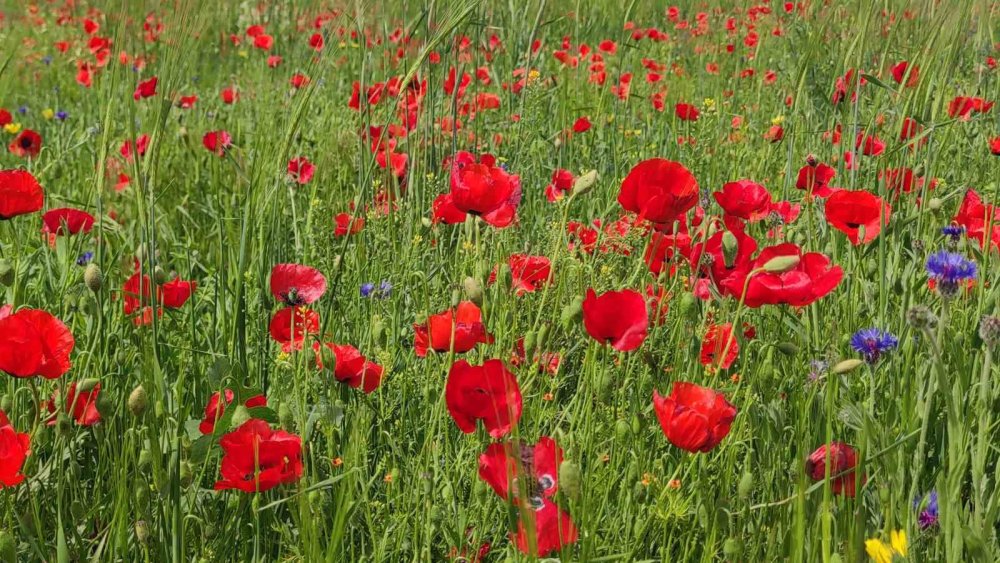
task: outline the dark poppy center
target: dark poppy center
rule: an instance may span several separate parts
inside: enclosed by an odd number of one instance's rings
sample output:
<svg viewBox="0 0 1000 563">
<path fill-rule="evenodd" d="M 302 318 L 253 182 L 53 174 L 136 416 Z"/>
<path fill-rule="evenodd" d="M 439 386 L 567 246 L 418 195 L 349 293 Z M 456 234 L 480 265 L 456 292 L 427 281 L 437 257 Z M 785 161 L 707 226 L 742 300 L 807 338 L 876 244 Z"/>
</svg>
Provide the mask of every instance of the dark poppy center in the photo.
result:
<svg viewBox="0 0 1000 563">
<path fill-rule="evenodd" d="M 294 306 L 300 306 L 305 304 L 305 300 L 298 292 L 297 287 L 290 287 L 288 291 L 281 294 L 282 299 L 289 305 Z"/>
<path fill-rule="evenodd" d="M 862 224 L 860 223 L 849 222 L 845 224 L 850 228 L 855 229 L 859 228 Z"/>
<path fill-rule="evenodd" d="M 23 137 L 20 141 L 20 146 L 24 149 L 26 149 L 31 148 L 32 144 L 32 140 L 28 137 Z"/>
</svg>

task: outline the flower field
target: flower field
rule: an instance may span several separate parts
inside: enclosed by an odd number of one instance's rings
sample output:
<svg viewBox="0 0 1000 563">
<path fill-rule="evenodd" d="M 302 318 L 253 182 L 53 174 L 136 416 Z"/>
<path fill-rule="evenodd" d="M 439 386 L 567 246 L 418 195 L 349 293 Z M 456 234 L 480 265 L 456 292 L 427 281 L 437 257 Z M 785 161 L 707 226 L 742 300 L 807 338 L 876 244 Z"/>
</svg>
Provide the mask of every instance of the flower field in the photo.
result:
<svg viewBox="0 0 1000 563">
<path fill-rule="evenodd" d="M 1000 291 L 1000 107 L 1000 5 L 988 0 L 859 0 L 635 2 L 428 0 L 421 2 L 118 2 L 7 2 L 0 14 L 0 508 L 0 561 L 446 561 L 611 561 L 992 562 L 1000 555 Z"/>
</svg>

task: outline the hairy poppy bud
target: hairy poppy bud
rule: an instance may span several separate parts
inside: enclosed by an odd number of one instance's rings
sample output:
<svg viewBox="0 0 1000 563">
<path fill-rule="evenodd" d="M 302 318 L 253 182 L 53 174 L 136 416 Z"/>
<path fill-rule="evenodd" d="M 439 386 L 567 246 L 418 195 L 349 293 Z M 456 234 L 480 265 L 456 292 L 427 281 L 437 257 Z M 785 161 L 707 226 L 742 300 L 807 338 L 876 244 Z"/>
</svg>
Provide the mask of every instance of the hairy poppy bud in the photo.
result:
<svg viewBox="0 0 1000 563">
<path fill-rule="evenodd" d="M 193 472 L 192 467 L 189 461 L 186 460 L 181 462 L 179 472 L 180 484 L 182 488 L 186 488 L 192 483 L 193 479 Z"/>
<path fill-rule="evenodd" d="M 735 235 L 730 231 L 726 230 L 722 236 L 722 247 L 724 262 L 726 268 L 732 268 L 734 264 L 738 251 L 738 242 Z"/>
<path fill-rule="evenodd" d="M 58 435 L 62 436 L 66 436 L 72 429 L 72 424 L 70 419 L 66 413 L 61 412 L 57 415 L 56 426 L 56 431 Z"/>
<path fill-rule="evenodd" d="M 744 473 L 738 484 L 737 491 L 739 497 L 746 500 L 752 492 L 754 484 L 754 478 L 753 473 L 748 471 L 749 472 Z"/>
<path fill-rule="evenodd" d="M 624 420 L 619 419 L 616 423 L 615 428 L 615 433 L 618 440 L 624 443 L 628 438 L 631 431 L 631 427 L 629 423 Z"/>
<path fill-rule="evenodd" d="M 384 347 L 387 343 L 387 334 L 384 322 L 380 315 L 374 315 L 371 322 L 372 330 L 372 339 L 379 345 Z"/>
<path fill-rule="evenodd" d="M 236 428 L 242 425 L 251 419 L 249 411 L 244 405 L 238 405 L 234 411 L 232 419 L 231 427 Z"/>
<path fill-rule="evenodd" d="M 5 259 L 0 259 L 0 284 L 6 286 L 10 286 L 13 284 L 15 277 L 15 272 L 13 267 L 9 261 Z"/>
<path fill-rule="evenodd" d="M 852 371 L 864 364 L 864 361 L 859 359 L 848 359 L 840 362 L 833 366 L 830 373 L 837 374 L 844 374 Z"/>
<path fill-rule="evenodd" d="M 112 416 L 115 412 L 115 404 L 113 398 L 107 393 L 100 393 L 97 398 L 95 405 L 99 414 L 103 417 L 108 418 Z"/>
<path fill-rule="evenodd" d="M 523 340 L 523 346 L 524 350 L 525 358 L 529 360 L 533 358 L 536 344 L 536 333 L 530 330 L 525 333 Z"/>
<path fill-rule="evenodd" d="M 686 292 L 681 295 L 680 304 L 680 311 L 683 316 L 692 317 L 697 314 L 698 307 L 697 306 L 697 301 L 694 295 L 690 292 Z"/>
<path fill-rule="evenodd" d="M 739 560 L 743 551 L 743 542 L 737 538 L 729 538 L 724 542 L 723 549 L 723 553 L 731 560 Z"/>
<path fill-rule="evenodd" d="M 143 449 L 140 453 L 138 463 L 139 469 L 145 469 L 149 467 L 152 461 L 151 452 L 147 449 Z"/>
<path fill-rule="evenodd" d="M 456 289 L 452 292 L 450 304 L 451 302 L 451 307 L 456 307 L 461 301 L 462 294 L 460 290 Z"/>
<path fill-rule="evenodd" d="M 482 306 L 483 295 L 482 284 L 476 278 L 470 277 L 466 277 L 462 283 L 463 291 L 467 299 L 478 305 Z"/>
<path fill-rule="evenodd" d="M 13 563 L 17 561 L 16 546 L 14 539 L 11 533 L 5 530 L 0 532 L 0 562 L 5 563 Z"/>
<path fill-rule="evenodd" d="M 421 218 L 421 222 L 422 226 L 426 228 L 430 228 L 433 225 L 432 220 L 426 217 L 422 217 L 424 218 Z"/>
<path fill-rule="evenodd" d="M 94 263 L 89 263 L 85 271 L 83 279 L 86 287 L 95 293 L 99 292 L 101 290 L 103 283 L 103 274 L 99 266 Z"/>
<path fill-rule="evenodd" d="M 940 198 L 934 197 L 929 200 L 928 206 L 931 211 L 939 211 L 943 206 L 943 202 Z"/>
<path fill-rule="evenodd" d="M 782 273 L 787 272 L 795 268 L 800 263 L 801 259 L 799 255 L 787 255 L 783 256 L 779 256 L 771 259 L 762 266 L 762 270 L 768 273 Z"/>
<path fill-rule="evenodd" d="M 561 314 L 561 321 L 564 326 L 568 326 L 577 320 L 582 317 L 582 311 L 583 297 L 577 296 L 574 300 L 563 308 Z"/>
<path fill-rule="evenodd" d="M 580 469 L 576 463 L 570 460 L 563 460 L 558 467 L 558 476 L 560 488 L 569 498 L 574 499 L 579 498 L 581 484 Z"/>
<path fill-rule="evenodd" d="M 7 412 L 11 411 L 12 405 L 12 396 L 8 394 L 4 394 L 0 400 L 0 410 Z"/>
<path fill-rule="evenodd" d="M 130 394 L 127 403 L 128 408 L 134 417 L 141 417 L 145 411 L 148 404 L 148 397 L 142 385 L 138 385 Z"/>
<path fill-rule="evenodd" d="M 547 323 L 541 323 L 537 332 L 536 345 L 539 349 L 544 345 L 547 340 L 550 328 Z"/>
<path fill-rule="evenodd" d="M 571 196 L 576 197 L 584 195 L 590 191 L 596 183 L 598 178 L 598 174 L 596 170 L 591 170 L 581 175 L 574 180 L 572 188 Z"/>
<path fill-rule="evenodd" d="M 784 354 L 790 356 L 794 356 L 797 354 L 799 349 L 798 346 L 793 343 L 789 342 L 782 342 L 776 346 L 779 351 Z"/>
</svg>

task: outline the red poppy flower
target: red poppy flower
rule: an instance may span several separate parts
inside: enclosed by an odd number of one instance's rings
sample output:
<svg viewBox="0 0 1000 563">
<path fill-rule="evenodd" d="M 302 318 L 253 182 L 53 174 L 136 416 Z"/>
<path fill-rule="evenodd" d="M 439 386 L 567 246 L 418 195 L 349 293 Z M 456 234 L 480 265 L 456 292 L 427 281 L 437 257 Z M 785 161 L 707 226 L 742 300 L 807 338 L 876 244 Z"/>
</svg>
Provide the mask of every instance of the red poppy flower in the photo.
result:
<svg viewBox="0 0 1000 563">
<path fill-rule="evenodd" d="M 70 384 L 66 391 L 66 399 L 62 408 L 79 426 L 91 426 L 101 421 L 101 416 L 97 408 L 97 402 L 101 387 L 100 383 L 93 380 L 85 380 L 79 385 L 75 382 Z M 49 413 L 53 415 L 60 409 L 56 405 L 62 402 L 57 389 L 51 399 L 45 403 Z M 52 425 L 56 424 L 56 418 L 52 417 L 47 424 Z"/>
<path fill-rule="evenodd" d="M 38 211 L 44 206 L 44 191 L 35 178 L 30 172 L 23 170 L 0 170 L 0 219 L 6 220 L 18 216 Z"/>
<path fill-rule="evenodd" d="M 310 83 L 310 78 L 305 75 L 300 73 L 296 73 L 290 78 L 289 82 L 292 87 L 296 89 L 300 89 L 306 86 Z"/>
<path fill-rule="evenodd" d="M 353 388 L 362 388 L 365 393 L 372 393 L 380 385 L 384 371 L 383 367 L 362 355 L 358 349 L 350 345 L 340 345 L 332 343 L 324 343 L 326 347 L 334 353 L 336 359 L 333 376 L 339 381 Z M 316 354 L 315 359 L 317 369 L 323 370 L 322 357 L 320 343 L 316 342 L 313 347 Z"/>
<path fill-rule="evenodd" d="M 479 456 L 479 478 L 485 482 L 503 499 L 510 500 L 510 484 L 521 475 L 528 473 L 530 478 L 525 487 L 530 498 L 551 498 L 558 490 L 558 468 L 563 459 L 563 452 L 551 437 L 540 437 L 536 445 L 527 445 L 512 443 L 497 442 L 490 444 L 485 452 Z M 515 487 L 514 494 L 520 493 Z"/>
<path fill-rule="evenodd" d="M 214 433 L 216 422 L 221 419 L 227 406 L 231 404 L 235 396 L 234 392 L 230 389 L 224 389 L 223 395 L 218 392 L 213 393 L 205 407 L 203 420 L 199 423 L 199 432 L 206 435 Z M 266 397 L 262 394 L 248 398 L 243 404 L 248 409 L 267 405 Z M 225 402 L 220 402 L 220 398 L 224 395 Z"/>
<path fill-rule="evenodd" d="M 772 202 L 771 194 L 765 187 L 749 180 L 740 180 L 735 182 L 731 182 L 724 184 L 722 192 L 714 192 L 713 196 L 725 213 L 746 220 L 767 210 Z"/>
<path fill-rule="evenodd" d="M 796 181 L 796 189 L 805 190 L 813 195 L 824 198 L 829 196 L 834 191 L 828 184 L 836 174 L 836 170 L 821 162 L 820 163 L 808 164 L 800 169 Z"/>
<path fill-rule="evenodd" d="M 1000 223 L 997 223 L 996 210 L 994 205 L 984 203 L 979 195 L 975 190 L 970 189 L 966 191 L 962 202 L 953 220 L 955 224 L 965 227 L 967 235 L 980 243 L 981 248 L 986 247 L 986 238 L 990 239 L 993 246 L 1000 247 Z M 987 238 L 986 225 L 992 225 L 992 231 Z"/>
<path fill-rule="evenodd" d="M 318 313 L 304 307 L 289 306 L 280 310 L 274 314 L 269 324 L 269 331 L 271 338 L 280 344 L 283 351 L 288 352 L 301 349 L 306 335 L 319 333 L 319 326 L 320 318 Z"/>
<path fill-rule="evenodd" d="M 273 46 L 274 41 L 273 36 L 263 33 L 253 36 L 253 43 L 254 47 L 263 50 L 270 50 Z"/>
<path fill-rule="evenodd" d="M 658 275 L 662 273 L 665 265 L 670 264 L 670 276 L 676 269 L 675 258 L 688 255 L 691 251 L 691 238 L 685 230 L 670 234 L 657 231 L 653 232 L 644 253 L 644 260 L 652 273 Z"/>
<path fill-rule="evenodd" d="M 155 75 L 149 79 L 139 83 L 133 95 L 134 100 L 137 100 L 150 97 L 156 94 L 156 90 L 158 79 Z"/>
<path fill-rule="evenodd" d="M 756 240 L 748 234 L 742 221 L 731 217 L 724 217 L 724 229 L 720 229 L 714 234 L 708 238 L 704 244 L 698 243 L 692 245 L 689 259 L 692 269 L 696 269 L 698 274 L 709 279 L 720 289 L 725 290 L 729 279 L 739 275 L 751 260 L 758 247 Z M 735 252 L 727 252 L 725 241 L 729 234 L 735 242 Z"/>
<path fill-rule="evenodd" d="M 25 461 L 30 453 L 30 435 L 26 433 L 18 433 L 9 422 L 5 414 L 0 410 L 0 489 L 16 486 L 25 480 L 25 476 L 21 472 Z"/>
<path fill-rule="evenodd" d="M 514 254 L 507 260 L 511 273 L 511 284 L 517 295 L 534 292 L 552 281 L 551 262 L 546 256 L 533 256 L 522 254 Z"/>
<path fill-rule="evenodd" d="M 23 129 L 8 146 L 10 152 L 16 156 L 23 158 L 34 158 L 38 156 L 40 152 L 42 143 L 42 138 L 40 134 L 30 129 Z"/>
<path fill-rule="evenodd" d="M 856 138 L 855 148 L 860 149 L 862 154 L 866 156 L 877 156 L 883 153 L 885 148 L 885 143 L 877 137 L 873 135 L 869 135 L 864 132 L 859 132 Z"/>
<path fill-rule="evenodd" d="M 0 370 L 14 377 L 28 377 L 39 376 L 49 379 L 59 378 L 71 368 L 70 355 L 76 343 L 71 332 L 61 321 L 45 311 L 34 309 L 22 309 L 0 319 Z"/>
<path fill-rule="evenodd" d="M 310 36 L 309 41 L 309 46 L 315 50 L 318 51 L 322 50 L 324 46 L 324 39 L 322 35 L 318 33 L 315 33 Z"/>
<path fill-rule="evenodd" d="M 678 118 L 684 121 L 694 121 L 698 120 L 700 113 L 698 109 L 694 106 L 686 103 L 679 103 L 675 105 L 675 113 Z"/>
<path fill-rule="evenodd" d="M 836 229 L 847 234 L 852 244 L 857 245 L 872 241 L 877 237 L 883 226 L 888 225 L 891 209 L 889 205 L 876 195 L 860 190 L 856 191 L 840 190 L 831 195 L 826 202 L 825 210 L 827 222 Z"/>
<path fill-rule="evenodd" d="M 567 195 L 571 193 L 575 179 L 572 173 L 567 170 L 562 169 L 558 169 L 553 172 L 551 183 L 546 186 L 545 191 L 546 197 L 548 201 L 553 203 L 560 200 Z"/>
<path fill-rule="evenodd" d="M 220 92 L 220 98 L 223 103 L 229 105 L 235 103 L 239 98 L 239 94 L 234 87 L 227 87 Z"/>
<path fill-rule="evenodd" d="M 365 223 L 364 218 L 359 217 L 355 217 L 347 213 L 339 213 L 334 218 L 335 227 L 334 234 L 337 237 L 342 237 L 351 234 L 357 234 L 363 230 Z"/>
<path fill-rule="evenodd" d="M 1000 137 L 994 137 L 990 139 L 989 138 L 988 143 L 991 154 L 996 156 L 1000 156 Z"/>
<path fill-rule="evenodd" d="M 902 85 L 908 70 L 909 72 L 909 76 L 904 87 L 915 87 L 919 81 L 919 67 L 915 65 L 911 66 L 907 61 L 902 61 L 891 67 L 891 73 L 894 81 L 898 84 Z"/>
<path fill-rule="evenodd" d="M 148 275 L 144 275 L 138 270 L 123 284 L 123 310 L 126 315 L 130 315 L 140 308 L 152 306 L 152 284 Z M 156 290 L 156 295 L 159 306 L 170 308 L 178 308 L 184 305 L 194 292 L 197 286 L 197 282 L 183 280 L 177 277 L 159 286 Z"/>
<path fill-rule="evenodd" d="M 326 279 L 319 270 L 304 265 L 284 263 L 277 264 L 272 268 L 270 276 L 270 291 L 275 298 L 286 305 L 295 306 L 311 304 L 321 298 L 326 289 Z"/>
<path fill-rule="evenodd" d="M 775 258 L 785 256 L 797 256 L 800 260 L 794 267 L 781 273 L 759 272 L 750 277 L 743 303 L 753 309 L 766 304 L 787 304 L 799 307 L 808 305 L 833 291 L 843 278 L 843 271 L 840 266 L 831 266 L 830 259 L 821 253 L 803 253 L 799 247 L 792 243 L 785 243 L 763 249 L 755 260 L 741 267 L 739 274 L 735 274 L 725 281 L 726 289 L 729 294 L 737 298 L 741 295 L 747 278 L 751 271 L 760 269 L 766 263 Z"/>
<path fill-rule="evenodd" d="M 85 233 L 89 233 L 94 225 L 95 219 L 91 214 L 81 210 L 70 208 L 60 208 L 47 211 L 42 217 L 45 232 L 57 235 L 74 235 L 81 232 Z"/>
<path fill-rule="evenodd" d="M 119 151 L 123 158 L 130 162 L 133 158 L 133 154 L 137 154 L 141 157 L 145 155 L 149 145 L 150 139 L 148 135 L 144 134 L 136 138 L 134 142 L 129 140 L 124 141 L 121 146 Z"/>
<path fill-rule="evenodd" d="M 178 103 L 178 107 L 182 109 L 191 109 L 199 98 L 195 95 L 191 95 L 189 96 L 180 96 Z"/>
<path fill-rule="evenodd" d="M 467 217 L 466 213 L 454 205 L 451 193 L 439 194 L 432 203 L 432 219 L 433 223 L 455 224 L 464 223 Z"/>
<path fill-rule="evenodd" d="M 720 325 L 713 324 L 708 327 L 700 349 L 700 363 L 705 366 L 715 367 L 721 369 L 728 369 L 734 362 L 738 356 L 739 350 L 739 344 L 733 332 L 733 328 L 731 322 Z M 720 359 L 724 353 L 724 358 Z"/>
<path fill-rule="evenodd" d="M 575 133 L 582 133 L 588 131 L 592 126 L 588 116 L 584 116 L 577 119 L 573 124 L 572 128 Z"/>
<path fill-rule="evenodd" d="M 714 390 L 686 382 L 674 382 L 670 396 L 662 397 L 655 389 L 653 395 L 653 406 L 665 436 L 675 446 L 691 453 L 708 452 L 717 447 L 728 434 L 737 413 L 736 408 L 726 400 L 723 394 Z"/>
<path fill-rule="evenodd" d="M 583 320 L 586 331 L 594 339 L 604 344 L 609 344 L 618 351 L 630 351 L 639 347 L 647 337 L 648 315 L 645 301 L 640 293 L 632 290 L 609 291 L 598 296 L 591 287 L 587 292 L 586 296 L 582 304 Z"/>
<path fill-rule="evenodd" d="M 224 453 L 220 465 L 221 479 L 215 483 L 215 490 L 236 489 L 247 493 L 262 492 L 272 489 L 281 484 L 288 484 L 298 481 L 303 472 L 301 437 L 281 430 L 272 430 L 266 421 L 251 418 L 235 430 L 222 437 L 219 443 Z"/>
<path fill-rule="evenodd" d="M 521 199 L 521 189 L 519 176 L 507 173 L 503 168 L 496 166 L 495 157 L 487 154 L 481 156 L 477 162 L 474 156 L 467 152 L 459 151 L 453 159 L 451 169 L 450 192 L 452 205 L 462 212 L 480 216 L 489 224 L 501 228 L 511 225 L 516 217 L 516 211 Z"/>
<path fill-rule="evenodd" d="M 287 167 L 288 176 L 294 181 L 301 185 L 309 184 L 315 172 L 315 165 L 310 162 L 306 157 L 300 156 L 290 160 Z"/>
<path fill-rule="evenodd" d="M 950 117 L 955 118 L 968 119 L 972 112 L 985 113 L 991 110 L 995 103 L 976 97 L 968 97 L 960 96 L 954 98 L 949 104 L 948 113 Z"/>
<path fill-rule="evenodd" d="M 0 108 L 0 127 L 5 126 L 13 122 L 13 117 L 11 113 L 7 110 L 3 108 Z"/>
<path fill-rule="evenodd" d="M 772 143 L 777 143 L 783 140 L 784 136 L 784 129 L 779 125 L 773 125 L 764 133 L 763 138 L 768 141 Z"/>
<path fill-rule="evenodd" d="M 821 446 L 806 459 L 806 473 L 815 481 L 823 481 L 826 477 L 826 467 L 829 460 L 830 472 L 830 482 L 833 493 L 838 495 L 843 494 L 849 497 L 855 497 L 857 455 L 854 449 L 846 443 L 840 442 L 832 442 L 831 444 Z"/>
<path fill-rule="evenodd" d="M 684 166 L 679 163 L 660 158 L 653 158 L 639 163 L 630 171 L 622 183 L 618 197 L 618 201 L 624 209 L 637 214 L 639 219 L 665 225 L 671 223 L 688 212 L 697 202 L 699 195 L 696 179 Z"/>
<path fill-rule="evenodd" d="M 209 131 L 203 136 L 202 143 L 205 148 L 220 157 L 224 156 L 226 149 L 232 146 L 232 139 L 230 134 L 226 130 Z"/>
<path fill-rule="evenodd" d="M 542 501 L 541 506 L 537 509 L 526 512 L 518 519 L 518 530 L 511 538 L 522 553 L 543 558 L 553 552 L 561 550 L 566 546 L 575 543 L 578 539 L 578 531 L 568 514 L 551 501 L 546 499 Z M 529 526 L 533 520 L 534 533 L 529 536 L 525 523 L 525 519 L 529 519 Z M 531 546 L 530 537 L 534 537 L 535 543 L 533 550 Z"/>
<path fill-rule="evenodd" d="M 448 352 L 454 346 L 455 353 L 463 353 L 472 349 L 479 343 L 493 343 L 493 337 L 488 333 L 483 323 L 480 308 L 470 301 L 462 301 L 454 312 L 450 309 L 441 313 L 430 316 L 426 323 L 414 325 L 414 340 L 415 352 L 418 357 L 425 357 L 429 349 L 438 352 Z M 451 339 L 454 331 L 454 340 Z"/>
<path fill-rule="evenodd" d="M 517 423 L 521 415 L 522 407 L 522 398 L 515 375 L 509 371 L 501 360 L 491 359 L 485 361 L 482 366 L 473 366 L 464 360 L 458 360 L 450 368 L 445 390 L 446 405 L 451 416 L 461 431 L 468 434 L 476 431 L 477 421 L 482 421 L 486 429 L 492 437 L 499 438 L 509 433 L 513 424 Z"/>
</svg>

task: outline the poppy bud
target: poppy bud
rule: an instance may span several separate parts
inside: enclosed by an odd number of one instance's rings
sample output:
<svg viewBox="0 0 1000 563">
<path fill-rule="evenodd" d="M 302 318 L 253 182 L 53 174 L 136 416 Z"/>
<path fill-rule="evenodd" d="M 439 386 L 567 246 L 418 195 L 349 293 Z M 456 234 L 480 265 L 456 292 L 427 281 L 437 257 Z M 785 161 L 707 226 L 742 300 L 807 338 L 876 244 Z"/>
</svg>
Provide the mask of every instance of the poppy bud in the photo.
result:
<svg viewBox="0 0 1000 563">
<path fill-rule="evenodd" d="M 115 412 L 115 405 L 114 401 L 110 395 L 106 393 L 99 394 L 95 405 L 99 414 L 104 418 L 111 417 Z"/>
<path fill-rule="evenodd" d="M 186 488 L 192 483 L 193 479 L 193 472 L 192 467 L 189 461 L 186 460 L 181 462 L 180 467 L 179 474 L 180 484 L 182 488 Z"/>
<path fill-rule="evenodd" d="M 387 332 L 385 328 L 384 321 L 380 315 L 374 315 L 372 318 L 372 339 L 378 344 L 384 347 L 387 343 Z"/>
<path fill-rule="evenodd" d="M 450 303 L 453 308 L 457 306 L 461 301 L 462 292 L 458 289 L 455 289 L 451 295 L 451 299 Z"/>
<path fill-rule="evenodd" d="M 819 162 L 816 156 L 812 154 L 808 154 L 806 158 L 806 163 L 810 166 L 814 167 L 817 166 L 818 162 Z"/>
<path fill-rule="evenodd" d="M 564 327 L 567 327 L 582 317 L 582 309 L 583 297 L 577 296 L 574 300 L 563 308 L 561 314 L 561 321 Z"/>
<path fill-rule="evenodd" d="M 89 378 L 81 380 L 78 384 L 76 388 L 77 392 L 82 393 L 86 393 L 92 391 L 99 382 L 99 380 L 94 378 Z"/>
<path fill-rule="evenodd" d="M 0 259 L 0 284 L 6 286 L 10 286 L 13 284 L 15 276 L 15 272 L 13 267 L 9 261 L 5 259 Z"/>
<path fill-rule="evenodd" d="M 70 418 L 64 412 L 60 412 L 57 416 L 56 425 L 56 431 L 59 436 L 66 436 L 72 429 L 72 424 Z"/>
<path fill-rule="evenodd" d="M 145 520 L 140 520 L 135 522 L 135 530 L 136 538 L 140 544 L 145 545 L 147 544 L 149 536 L 149 529 L 147 524 Z"/>
<path fill-rule="evenodd" d="M 139 469 L 145 469 L 149 467 L 152 461 L 151 452 L 147 449 L 143 449 L 140 453 L 138 463 Z"/>
<path fill-rule="evenodd" d="M 640 481 L 636 481 L 634 485 L 633 494 L 636 502 L 642 503 L 646 500 L 648 491 L 646 486 Z"/>
<path fill-rule="evenodd" d="M 421 217 L 421 222 L 422 226 L 426 228 L 430 228 L 431 227 L 433 223 L 432 222 L 429 218 L 425 217 L 423 217 L 422 219 Z"/>
<path fill-rule="evenodd" d="M 844 374 L 852 371 L 864 364 L 864 361 L 859 359 L 848 359 L 840 362 L 833 366 L 830 373 L 837 374 Z"/>
<path fill-rule="evenodd" d="M 787 272 L 795 268 L 800 263 L 801 259 L 799 255 L 785 255 L 772 258 L 761 267 L 766 273 L 775 273 L 775 274 Z"/>
<path fill-rule="evenodd" d="M 624 443 L 628 438 L 631 431 L 631 427 L 627 421 L 623 420 L 617 420 L 615 428 L 615 433 L 618 440 Z"/>
<path fill-rule="evenodd" d="M 139 385 L 131 392 L 128 398 L 127 405 L 129 410 L 133 416 L 138 417 L 142 416 L 148 404 L 148 400 L 147 395 L 142 385 Z"/>
<path fill-rule="evenodd" d="M 584 195 L 592 189 L 598 178 L 598 174 L 596 170 L 591 170 L 580 176 L 575 179 L 572 188 L 571 197 L 576 197 Z"/>
<path fill-rule="evenodd" d="M 743 542 L 737 538 L 728 538 L 723 545 L 723 553 L 731 560 L 739 560 L 743 551 Z"/>
<path fill-rule="evenodd" d="M 728 269 L 733 267 L 738 251 L 738 242 L 735 235 L 730 231 L 726 230 L 722 236 L 722 248 L 725 267 Z"/>
<path fill-rule="evenodd" d="M 12 398 L 10 394 L 5 394 L 0 400 L 0 410 L 7 412 L 11 411 L 12 405 Z"/>
<path fill-rule="evenodd" d="M 753 491 L 753 473 L 748 471 L 740 478 L 740 482 L 736 487 L 736 493 L 743 499 L 748 498 Z"/>
<path fill-rule="evenodd" d="M 579 466 L 575 462 L 568 460 L 563 460 L 558 467 L 558 475 L 559 485 L 561 489 L 569 498 L 574 499 L 579 498 L 581 482 Z"/>
<path fill-rule="evenodd" d="M 323 496 L 321 492 L 317 490 L 310 492 L 308 496 L 309 504 L 311 508 L 317 509 L 322 508 L 323 500 Z"/>
<path fill-rule="evenodd" d="M 168 278 L 167 274 L 163 268 L 159 266 L 155 266 L 153 274 L 153 280 L 157 285 L 161 285 L 167 282 Z"/>
<path fill-rule="evenodd" d="M 525 333 L 523 340 L 524 353 L 526 358 L 530 360 L 534 355 L 535 348 L 536 342 L 536 333 L 530 330 Z"/>
<path fill-rule="evenodd" d="M 694 295 L 690 292 L 686 292 L 681 295 L 680 304 L 680 311 L 683 316 L 693 318 L 697 313 L 697 301 Z"/>
<path fill-rule="evenodd" d="M 0 562 L 5 563 L 12 563 L 17 561 L 16 546 L 14 539 L 10 532 L 5 530 L 0 532 Z"/>
<path fill-rule="evenodd" d="M 462 283 L 463 291 L 467 299 L 478 305 L 482 305 L 483 294 L 482 285 L 476 278 L 470 277 L 466 277 Z"/>
<path fill-rule="evenodd" d="M 639 434 L 643 427 L 641 420 L 637 413 L 633 415 L 631 422 L 631 430 L 633 434 Z"/>
<path fill-rule="evenodd" d="M 943 202 L 940 198 L 934 197 L 929 200 L 928 206 L 931 211 L 938 211 L 943 207 Z"/>
<path fill-rule="evenodd" d="M 782 342 L 776 346 L 779 351 L 784 354 L 788 356 L 795 356 L 799 350 L 798 346 L 793 343 L 789 342 Z"/>
<path fill-rule="evenodd" d="M 237 428 L 252 418 L 250 415 L 249 410 L 243 405 L 238 405 L 234 411 L 231 423 L 231 428 Z"/>
<path fill-rule="evenodd" d="M 547 340 L 550 328 L 550 326 L 546 323 L 542 323 L 537 332 L 537 336 L 536 343 L 537 347 L 541 348 Z"/>
<path fill-rule="evenodd" d="M 332 272 L 337 272 L 341 266 L 342 260 L 342 255 L 338 254 L 333 257 L 331 268 Z"/>
<path fill-rule="evenodd" d="M 89 263 L 84 273 L 84 282 L 87 288 L 96 293 L 101 290 L 103 283 L 103 274 L 99 266 L 94 263 Z"/>
</svg>

